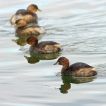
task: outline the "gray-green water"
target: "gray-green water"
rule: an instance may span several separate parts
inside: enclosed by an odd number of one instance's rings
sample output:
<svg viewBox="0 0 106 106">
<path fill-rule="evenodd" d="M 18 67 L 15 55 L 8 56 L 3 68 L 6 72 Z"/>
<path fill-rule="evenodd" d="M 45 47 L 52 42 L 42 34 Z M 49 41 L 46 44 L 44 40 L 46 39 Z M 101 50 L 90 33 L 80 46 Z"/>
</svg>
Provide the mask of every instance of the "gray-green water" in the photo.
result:
<svg viewBox="0 0 106 106">
<path fill-rule="evenodd" d="M 0 8 L 0 96 L 0 106 L 105 106 L 106 102 L 105 97 L 106 99 L 106 46 L 105 48 L 106 42 L 106 0 L 69 0 L 68 1 L 64 0 L 53 0 L 55 1 L 47 0 L 25 0 L 21 1 L 21 0 L 16 1 L 8 0 L 9 1 L 3 0 L 5 1 L 1 1 Z M 10 17 L 20 8 L 25 8 L 32 3 L 37 4 L 42 11 L 41 13 L 37 13 L 39 18 L 39 24 L 45 27 L 48 33 L 44 35 L 43 34 L 39 41 L 52 40 L 58 42 L 62 45 L 63 51 L 59 54 L 55 54 L 51 56 L 36 56 L 33 54 L 28 52 L 29 45 L 24 45 L 24 50 L 20 50 L 20 46 L 11 40 L 16 39 L 14 31 L 16 30 L 10 25 L 9 21 Z M 59 56 L 63 56 L 67 57 L 70 61 L 72 63 L 80 61 L 85 62 L 96 67 L 99 75 L 95 78 L 72 79 L 71 77 L 62 77 L 57 74 L 61 71 L 61 66 L 55 66 L 53 65 L 56 61 Z M 24 38 L 18 41 L 22 43 Z M 43 57 L 40 59 L 36 58 L 38 57 Z M 30 64 L 34 62 L 36 64 Z"/>
</svg>

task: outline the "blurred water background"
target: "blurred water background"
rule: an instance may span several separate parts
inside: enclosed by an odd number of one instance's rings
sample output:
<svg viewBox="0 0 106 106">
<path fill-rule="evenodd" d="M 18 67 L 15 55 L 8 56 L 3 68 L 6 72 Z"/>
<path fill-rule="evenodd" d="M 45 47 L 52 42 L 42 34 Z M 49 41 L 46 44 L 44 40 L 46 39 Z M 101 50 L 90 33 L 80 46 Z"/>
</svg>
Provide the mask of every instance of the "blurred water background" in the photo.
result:
<svg viewBox="0 0 106 106">
<path fill-rule="evenodd" d="M 7 0 L 9 1 L 3 0 L 5 1 L 1 1 L 0 8 L 0 96 L 0 106 L 106 106 L 106 57 L 106 0 L 52 0 L 54 1 L 48 0 L 17 0 L 19 1 Z M 58 42 L 62 45 L 63 51 L 59 54 L 55 54 L 51 57 L 50 55 L 37 56 L 32 53 L 28 53 L 29 45 L 24 45 L 24 50 L 20 50 L 20 45 L 22 42 L 22 38 L 17 45 L 12 39 L 20 39 L 15 36 L 15 29 L 11 26 L 9 21 L 11 16 L 19 9 L 22 8 L 26 9 L 28 5 L 33 3 L 38 5 L 42 12 L 37 13 L 39 20 L 39 25 L 43 26 L 48 32 L 40 38 L 39 42 L 49 40 Z M 61 71 L 61 66 L 55 66 L 53 65 L 56 61 L 59 56 L 65 56 L 70 60 L 70 64 L 76 62 L 80 61 L 85 62 L 97 68 L 98 74 L 97 78 L 90 78 L 74 79 L 70 77 L 62 77 L 56 74 Z M 37 58 L 40 57 L 40 59 Z"/>
</svg>

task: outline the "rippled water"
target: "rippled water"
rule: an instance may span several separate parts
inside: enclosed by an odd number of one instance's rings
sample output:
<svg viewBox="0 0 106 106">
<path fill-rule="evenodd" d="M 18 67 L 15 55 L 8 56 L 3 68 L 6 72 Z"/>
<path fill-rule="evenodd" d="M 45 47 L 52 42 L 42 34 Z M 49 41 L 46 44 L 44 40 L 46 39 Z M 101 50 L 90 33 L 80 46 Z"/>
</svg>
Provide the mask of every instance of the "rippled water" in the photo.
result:
<svg viewBox="0 0 106 106">
<path fill-rule="evenodd" d="M 38 0 L 33 1 L 33 0 L 22 1 L 18 0 L 17 2 L 9 0 L 5 2 L 5 0 L 1 2 L 0 8 L 1 6 L 0 12 L 1 16 L 0 21 L 0 57 L 1 55 L 0 62 L 0 96 L 1 94 L 0 101 L 0 106 L 65 106 L 63 105 L 70 106 L 105 106 L 106 104 L 105 97 L 106 99 L 106 46 L 105 48 L 106 42 L 106 24 L 105 26 L 106 20 L 106 0 L 73 0 L 69 1 L 61 0 L 53 0 L 55 1 L 47 0 L 42 0 L 38 1 Z M 37 56 L 32 53 L 29 53 L 28 50 L 29 46 L 24 44 L 25 38 L 22 37 L 20 38 L 15 37 L 15 29 L 11 26 L 9 21 L 10 17 L 14 14 L 17 9 L 22 8 L 26 8 L 30 3 L 34 3 L 38 5 L 42 11 L 41 13 L 37 13 L 39 17 L 39 24 L 47 29 L 47 34 L 43 35 L 39 39 L 39 41 L 52 40 L 58 42 L 62 45 L 63 50 L 61 54 L 45 55 L 39 55 Z M 62 77 L 58 75 L 61 69 L 61 66 L 55 66 L 53 65 L 56 61 L 59 56 L 64 56 L 69 58 L 71 64 L 72 63 L 79 61 L 85 62 L 92 65 L 97 68 L 98 74 L 97 78 L 87 78 L 89 79 L 84 78 L 76 79 L 69 77 Z M 11 40 L 18 39 L 18 45 Z M 23 49 L 20 50 L 20 45 L 25 45 Z"/>
</svg>

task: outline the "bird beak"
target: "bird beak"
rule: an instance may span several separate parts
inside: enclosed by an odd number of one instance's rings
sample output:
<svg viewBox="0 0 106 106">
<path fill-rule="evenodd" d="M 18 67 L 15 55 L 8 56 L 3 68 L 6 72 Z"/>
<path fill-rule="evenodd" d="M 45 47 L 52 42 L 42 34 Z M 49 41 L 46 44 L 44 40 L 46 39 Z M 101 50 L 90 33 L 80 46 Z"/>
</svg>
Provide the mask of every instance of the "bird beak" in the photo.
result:
<svg viewBox="0 0 106 106">
<path fill-rule="evenodd" d="M 41 12 L 41 11 L 38 7 L 37 12 Z"/>
<path fill-rule="evenodd" d="M 59 64 L 58 60 L 57 62 L 52 65 L 56 65 Z"/>
<path fill-rule="evenodd" d="M 17 43 L 17 39 L 15 40 L 16 39 L 12 39 L 13 42 Z"/>
<path fill-rule="evenodd" d="M 16 24 L 12 24 L 12 26 L 17 27 L 17 25 Z"/>
<path fill-rule="evenodd" d="M 24 56 L 28 61 L 29 59 L 29 57 L 25 56 Z"/>
</svg>

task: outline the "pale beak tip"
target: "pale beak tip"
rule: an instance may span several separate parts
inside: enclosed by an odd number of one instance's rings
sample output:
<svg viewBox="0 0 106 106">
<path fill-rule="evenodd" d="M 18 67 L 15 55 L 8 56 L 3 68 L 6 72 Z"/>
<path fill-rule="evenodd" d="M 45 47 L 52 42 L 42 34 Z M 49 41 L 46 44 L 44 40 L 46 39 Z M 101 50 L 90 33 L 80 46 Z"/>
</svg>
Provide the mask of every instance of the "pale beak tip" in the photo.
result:
<svg viewBox="0 0 106 106">
<path fill-rule="evenodd" d="M 37 9 L 37 12 L 41 12 L 43 10 Z"/>
<path fill-rule="evenodd" d="M 56 63 L 52 64 L 55 65 L 56 65 Z"/>
</svg>

